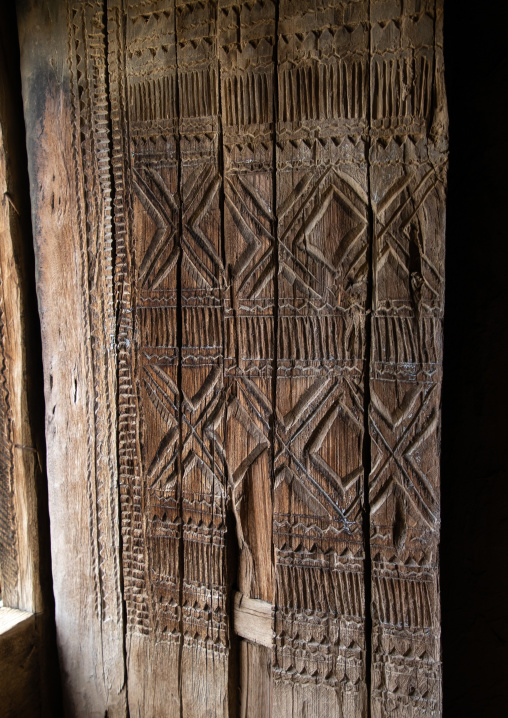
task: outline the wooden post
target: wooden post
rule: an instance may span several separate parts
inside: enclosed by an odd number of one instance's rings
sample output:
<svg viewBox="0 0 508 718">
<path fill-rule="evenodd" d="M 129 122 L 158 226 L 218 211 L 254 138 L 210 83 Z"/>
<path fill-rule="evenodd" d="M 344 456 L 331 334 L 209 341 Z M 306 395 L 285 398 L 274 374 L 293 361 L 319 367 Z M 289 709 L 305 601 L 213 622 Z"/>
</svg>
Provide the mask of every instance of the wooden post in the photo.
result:
<svg viewBox="0 0 508 718">
<path fill-rule="evenodd" d="M 121 716 L 125 713 L 122 598 L 120 587 L 116 410 L 115 406 L 117 362 L 112 277 L 112 194 L 108 137 L 108 101 L 106 90 L 105 20 L 101 2 L 66 4 L 54 0 L 20 3 L 18 10 L 24 109 L 33 225 L 44 372 L 45 420 L 53 579 L 58 650 L 63 680 L 64 706 L 68 714 Z"/>
<path fill-rule="evenodd" d="M 54 630 L 49 529 L 45 467 L 44 412 L 40 334 L 34 283 L 34 266 L 29 193 L 15 9 L 8 4 L 1 11 L 0 34 L 0 596 L 4 607 L 0 609 L 1 699 L 2 711 L 18 715 L 54 715 L 59 702 Z M 9 620 L 14 616 L 23 618 L 16 627 Z"/>
<path fill-rule="evenodd" d="M 277 592 L 275 602 L 275 715 L 364 717 L 367 703 L 364 577 L 363 497 L 364 385 L 367 360 L 365 330 L 369 272 L 369 225 L 367 167 L 368 101 L 368 26 L 367 3 L 316 6 L 288 1 L 279 2 L 278 47 L 277 197 L 278 247 L 278 307 L 274 527 Z"/>
</svg>

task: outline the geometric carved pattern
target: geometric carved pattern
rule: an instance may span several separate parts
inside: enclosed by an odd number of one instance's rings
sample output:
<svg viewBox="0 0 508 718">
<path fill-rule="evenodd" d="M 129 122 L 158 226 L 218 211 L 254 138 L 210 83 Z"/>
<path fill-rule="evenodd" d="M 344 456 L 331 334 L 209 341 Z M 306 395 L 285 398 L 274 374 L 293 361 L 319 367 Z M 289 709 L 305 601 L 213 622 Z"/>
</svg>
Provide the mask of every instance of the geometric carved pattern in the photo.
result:
<svg viewBox="0 0 508 718">
<path fill-rule="evenodd" d="M 366 711 L 364 565 L 362 518 L 364 414 L 365 328 L 368 270 L 369 206 L 365 150 L 365 81 L 368 65 L 368 40 L 361 8 L 352 19 L 352 32 L 346 36 L 331 12 L 313 13 L 306 4 L 279 2 L 278 44 L 279 122 L 276 129 L 277 165 L 278 333 L 274 459 L 275 639 L 273 665 L 275 714 L 360 716 Z M 312 87 L 330 86 L 330 98 L 313 96 Z M 300 78 L 298 94 L 293 89 L 294 78 Z"/>
<path fill-rule="evenodd" d="M 394 411 L 390 411 L 374 391 L 371 395 L 372 406 L 371 425 L 372 438 L 379 452 L 378 459 L 373 462 L 372 471 L 375 477 L 370 484 L 371 498 L 371 511 L 375 512 L 383 503 L 393 483 L 398 486 L 425 522 L 431 527 L 438 521 L 438 503 L 434 488 L 427 475 L 433 467 L 429 461 L 422 461 L 420 449 L 427 440 L 432 437 L 438 426 L 438 413 L 432 402 L 432 396 L 435 392 L 435 385 L 428 388 L 410 384 L 403 399 Z"/>
<path fill-rule="evenodd" d="M 77 20 L 92 12 L 100 36 L 106 32 L 98 4 L 73 3 L 74 102 L 80 109 L 84 140 L 76 140 L 86 176 L 83 213 L 94 207 L 86 233 L 96 235 L 94 188 L 106 195 L 105 268 L 99 267 L 92 243 L 88 249 L 90 297 L 107 296 L 109 303 L 96 302 L 90 319 L 92 338 L 106 325 L 116 341 L 118 454 L 123 580 L 128 636 L 128 681 L 143 682 L 150 661 L 147 690 L 129 695 L 133 714 L 228 715 L 231 636 L 229 597 L 234 582 L 242 593 L 273 604 L 273 645 L 267 654 L 248 652 L 271 662 L 274 716 L 359 716 L 367 714 L 367 661 L 371 660 L 371 715 L 439 715 L 440 675 L 437 563 L 439 520 L 438 434 L 443 294 L 443 202 L 447 153 L 434 97 L 438 96 L 440 4 L 425 0 L 402 10 L 398 3 L 339 0 L 329 3 L 258 0 L 249 3 L 152 0 L 110 0 L 107 14 L 108 56 L 83 47 Z M 86 103 L 105 109 L 98 91 L 108 64 L 112 147 L 93 164 L 92 138 L 109 142 L 107 126 L 84 127 Z M 103 448 L 111 409 L 96 402 L 97 423 L 89 428 Z M 100 525 L 95 555 L 98 596 L 105 577 Z M 99 520 L 107 520 L 103 474 L 97 476 Z M 239 541 L 238 575 L 231 575 L 231 546 Z M 94 56 L 96 89 L 84 59 Z M 94 344 L 91 365 L 103 361 Z M 100 608 L 110 610 L 108 596 L 100 595 Z M 94 281 L 104 270 L 106 291 Z M 246 686 L 242 711 L 250 704 Z"/>
<path fill-rule="evenodd" d="M 334 442 L 341 432 L 337 427 L 338 418 L 343 425 L 343 430 L 351 439 L 356 435 L 358 446 L 362 443 L 363 426 L 345 404 L 341 403 L 340 394 L 337 390 L 337 381 L 319 377 L 306 389 L 292 407 L 277 423 L 277 453 L 275 457 L 275 492 L 282 481 L 290 483 L 295 482 L 295 490 L 305 495 L 305 500 L 316 515 L 329 517 L 335 516 L 347 526 L 348 505 L 341 509 L 345 496 L 354 483 L 363 475 L 363 467 L 355 466 L 345 474 L 339 475 L 327 461 L 325 456 L 320 453 L 331 430 Z"/>
<path fill-rule="evenodd" d="M 431 102 L 432 92 L 442 93 L 440 41 L 441 13 L 440 3 L 422 2 L 416 13 L 399 26 L 400 9 L 376 2 L 371 7 L 372 66 L 374 74 L 370 186 L 373 199 L 373 300 L 369 424 L 372 457 L 369 487 L 372 575 L 372 716 L 421 716 L 440 715 L 441 694 L 438 574 L 437 556 L 439 537 L 439 412 L 442 353 L 442 336 L 444 239 L 443 211 L 446 164 L 445 120 L 442 107 Z M 411 90 L 404 95 L 390 90 L 386 74 L 396 69 L 403 75 L 412 72 Z M 381 119 L 390 105 L 389 121 Z"/>
</svg>

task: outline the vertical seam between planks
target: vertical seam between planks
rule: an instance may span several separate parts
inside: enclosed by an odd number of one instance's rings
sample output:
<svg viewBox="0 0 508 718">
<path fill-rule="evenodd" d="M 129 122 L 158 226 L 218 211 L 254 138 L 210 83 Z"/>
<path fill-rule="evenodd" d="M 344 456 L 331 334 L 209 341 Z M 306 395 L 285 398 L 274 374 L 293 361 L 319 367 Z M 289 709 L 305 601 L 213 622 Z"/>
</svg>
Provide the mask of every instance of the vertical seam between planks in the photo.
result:
<svg viewBox="0 0 508 718">
<path fill-rule="evenodd" d="M 273 127 L 272 133 L 273 141 L 272 194 L 274 265 L 274 297 L 273 334 L 274 340 L 272 374 L 272 432 L 271 465 L 271 537 L 272 598 L 272 606 L 275 611 L 277 593 L 275 551 L 273 536 L 273 525 L 275 470 L 276 430 L 278 341 L 279 305 L 279 286 L 278 282 L 279 268 L 278 222 L 277 205 L 277 131 L 279 100 L 278 73 L 278 39 L 279 17 L 279 0 L 274 3 L 275 9 L 273 65 L 273 111 L 272 115 Z M 273 711 L 273 644 L 270 668 L 269 695 L 269 714 L 271 718 Z"/>
<path fill-rule="evenodd" d="M 223 266 L 223 272 L 220 284 L 220 297 L 222 340 L 222 385 L 225 398 L 225 412 L 224 425 L 225 453 L 224 469 L 226 488 L 230 486 L 230 479 L 226 452 L 227 442 L 228 398 L 228 380 L 225 373 L 226 351 L 226 320 L 225 299 L 230 289 L 227 273 L 226 238 L 225 231 L 225 178 L 224 145 L 222 114 L 222 89 L 221 66 L 219 51 L 220 40 L 219 35 L 219 4 L 217 0 L 215 7 L 215 49 L 217 64 L 217 103 L 218 113 L 217 117 L 218 127 L 217 149 L 218 153 L 217 162 L 221 180 L 219 191 L 220 225 L 220 254 Z M 224 521 L 226 525 L 226 531 L 224 569 L 224 587 L 226 591 L 226 614 L 228 621 L 227 639 L 228 643 L 227 687 L 228 714 L 229 718 L 236 718 L 238 711 L 238 694 L 235 688 L 236 674 L 236 659 L 238 655 L 239 639 L 234 633 L 232 603 L 231 599 L 233 583 L 236 579 L 237 569 L 237 563 L 234 557 L 234 543 L 237 539 L 235 528 L 228 520 L 228 504 L 234 500 L 227 490 L 224 508 Z"/>
<path fill-rule="evenodd" d="M 368 244 L 367 252 L 368 264 L 365 326 L 364 419 L 363 457 L 364 475 L 364 489 L 363 493 L 364 507 L 363 527 L 365 552 L 364 573 L 365 619 L 365 659 L 366 709 L 366 718 L 371 718 L 372 670 L 372 648 L 373 632 L 372 609 L 372 571 L 370 537 L 370 507 L 369 484 L 372 459 L 372 452 L 369 422 L 370 394 L 370 385 L 372 341 L 372 326 L 374 306 L 374 259 L 375 255 L 374 246 L 374 218 L 371 195 L 371 170 L 370 166 L 372 113 L 372 39 L 371 16 L 371 0 L 368 1 L 368 74 L 369 78 L 367 104 L 368 112 L 367 145 L 367 183 L 369 223 Z"/>
<path fill-rule="evenodd" d="M 179 434 L 177 462 L 178 466 L 179 496 L 178 496 L 180 529 L 179 546 L 179 625 L 180 629 L 178 661 L 178 686 L 180 710 L 180 718 L 184 718 L 183 711 L 183 676 L 182 665 L 184 642 L 183 607 L 184 557 L 183 514 L 182 450 L 183 433 L 182 428 L 183 404 L 182 377 L 182 347 L 183 327 L 181 290 L 182 282 L 182 244 L 183 222 L 183 202 L 181 182 L 182 178 L 181 157 L 179 75 L 178 58 L 177 23 L 177 7 L 176 0 L 173 0 L 175 57 L 176 72 L 175 93 L 175 101 L 177 112 L 176 137 L 177 187 L 179 197 L 178 210 L 179 208 L 177 245 L 179 249 L 177 267 L 176 321 L 177 325 L 177 383 L 179 400 L 178 405 L 178 428 Z"/>
<path fill-rule="evenodd" d="M 439 19 L 440 34 L 438 39 L 438 9 L 441 15 L 444 13 L 443 0 L 434 0 L 434 28 L 433 60 L 434 64 L 433 79 L 434 85 L 433 89 L 432 114 L 430 129 L 431 133 L 439 98 L 439 72 L 444 72 L 443 39 L 443 17 Z M 443 676 L 442 671 L 443 651 L 441 627 L 442 621 L 441 587 L 440 583 L 441 573 L 441 537 L 439 528 L 436 550 L 436 594 L 439 637 L 437 641 L 438 657 L 441 667 L 439 676 L 441 684 L 438 707 L 439 715 L 443 715 L 443 689 L 442 684 Z M 441 441 L 442 415 L 439 419 L 438 464 L 438 487 L 439 497 L 441 494 Z M 441 300 L 441 320 L 442 331 L 444 328 L 444 319 L 443 315 L 445 298 L 443 293 Z M 442 377 L 438 386 L 439 396 L 439 408 L 441 408 L 442 400 L 443 381 Z M 443 344 L 438 360 L 443 366 Z M 442 241 L 446 251 L 446 224 Z M 444 258 L 443 268 L 446 273 L 446 258 Z M 446 83 L 442 88 L 446 99 Z M 441 509 L 441 502 L 439 498 L 439 513 Z M 438 67 L 438 50 L 440 64 Z"/>
</svg>

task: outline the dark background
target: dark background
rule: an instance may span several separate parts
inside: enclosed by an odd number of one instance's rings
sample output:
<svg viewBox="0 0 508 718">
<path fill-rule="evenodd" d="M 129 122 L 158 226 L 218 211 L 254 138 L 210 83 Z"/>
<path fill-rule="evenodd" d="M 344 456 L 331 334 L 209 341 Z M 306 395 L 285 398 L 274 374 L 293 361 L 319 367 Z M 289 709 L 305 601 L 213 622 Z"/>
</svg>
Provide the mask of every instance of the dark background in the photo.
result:
<svg viewBox="0 0 508 718">
<path fill-rule="evenodd" d="M 450 121 L 450 158 L 446 248 L 446 286 L 442 444 L 442 517 L 441 564 L 444 718 L 508 716 L 508 569 L 506 533 L 508 526 L 508 268 L 507 192 L 508 148 L 505 106 L 508 89 L 508 3 L 503 0 L 484 2 L 446 0 L 445 5 L 444 49 Z"/>
</svg>

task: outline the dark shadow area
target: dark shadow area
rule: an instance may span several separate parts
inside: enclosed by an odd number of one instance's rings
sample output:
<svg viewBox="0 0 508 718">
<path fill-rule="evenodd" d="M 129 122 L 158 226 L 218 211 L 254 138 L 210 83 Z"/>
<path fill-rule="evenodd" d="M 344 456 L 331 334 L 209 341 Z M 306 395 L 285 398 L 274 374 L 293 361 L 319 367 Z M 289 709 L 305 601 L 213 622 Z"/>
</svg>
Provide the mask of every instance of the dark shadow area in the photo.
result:
<svg viewBox="0 0 508 718">
<path fill-rule="evenodd" d="M 447 213 L 446 288 L 442 447 L 442 517 L 441 572 L 445 718 L 496 717 L 506 715 L 508 616 L 508 576 L 504 534 L 508 527 L 508 410 L 508 234 L 504 212 L 507 201 L 505 175 L 508 168 L 508 141 L 503 110 L 508 89 L 508 55 L 507 51 L 508 3 L 502 2 L 485 3 L 446 1 L 445 6 L 445 65 L 450 118 L 450 162 Z"/>
</svg>

